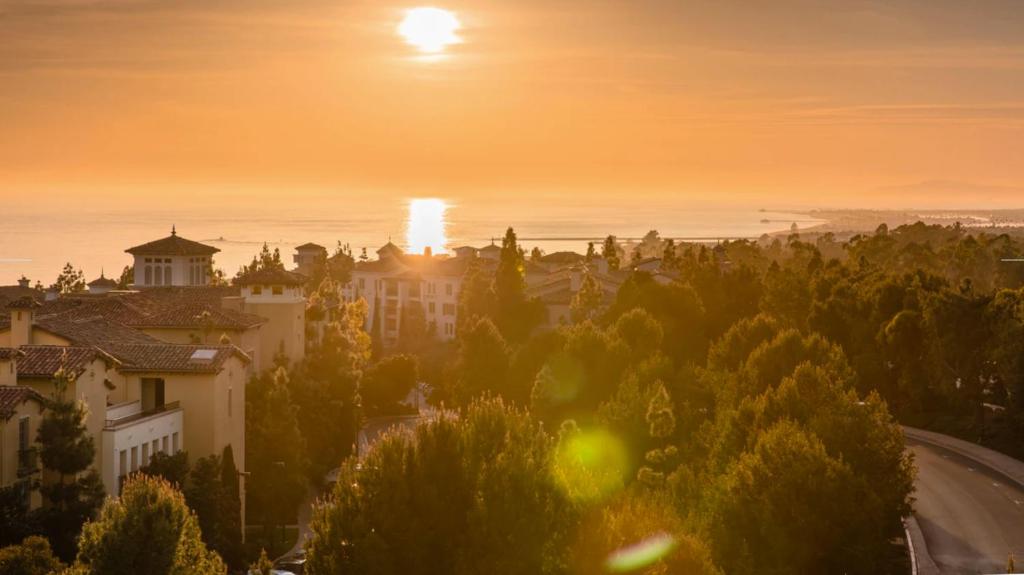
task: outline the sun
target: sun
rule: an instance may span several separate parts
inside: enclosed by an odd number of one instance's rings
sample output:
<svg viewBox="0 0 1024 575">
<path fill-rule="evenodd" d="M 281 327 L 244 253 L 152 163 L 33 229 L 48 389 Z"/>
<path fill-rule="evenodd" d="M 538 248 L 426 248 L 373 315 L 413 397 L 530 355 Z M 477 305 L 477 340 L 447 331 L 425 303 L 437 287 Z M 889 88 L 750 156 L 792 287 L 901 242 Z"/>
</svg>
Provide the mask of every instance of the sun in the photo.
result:
<svg viewBox="0 0 1024 575">
<path fill-rule="evenodd" d="M 420 52 L 427 54 L 437 54 L 443 52 L 448 45 L 461 43 L 462 39 L 455 33 L 461 28 L 461 24 L 453 12 L 435 7 L 417 7 L 407 11 L 405 17 L 398 27 L 398 32 L 405 40 L 409 44 L 416 47 Z"/>
</svg>

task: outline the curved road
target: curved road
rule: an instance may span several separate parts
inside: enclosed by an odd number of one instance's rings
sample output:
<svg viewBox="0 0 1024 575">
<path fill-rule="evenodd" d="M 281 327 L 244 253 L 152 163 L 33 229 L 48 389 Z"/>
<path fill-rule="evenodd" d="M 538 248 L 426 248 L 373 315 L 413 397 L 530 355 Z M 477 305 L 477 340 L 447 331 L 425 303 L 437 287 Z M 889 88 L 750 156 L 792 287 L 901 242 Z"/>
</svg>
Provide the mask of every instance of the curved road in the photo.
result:
<svg viewBox="0 0 1024 575">
<path fill-rule="evenodd" d="M 1013 553 L 1020 571 L 1024 566 L 1024 490 L 1015 482 L 973 460 L 938 446 L 907 437 L 906 444 L 915 455 L 918 471 L 915 513 L 930 554 L 942 574 L 1005 573 L 1008 555 Z"/>
</svg>

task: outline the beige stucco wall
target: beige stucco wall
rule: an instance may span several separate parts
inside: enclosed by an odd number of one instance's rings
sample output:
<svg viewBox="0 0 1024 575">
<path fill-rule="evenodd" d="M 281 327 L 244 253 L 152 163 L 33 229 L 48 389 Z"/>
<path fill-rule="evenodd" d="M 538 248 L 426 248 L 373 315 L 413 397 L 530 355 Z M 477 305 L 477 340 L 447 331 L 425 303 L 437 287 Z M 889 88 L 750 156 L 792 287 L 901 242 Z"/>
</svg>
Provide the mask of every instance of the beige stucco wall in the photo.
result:
<svg viewBox="0 0 1024 575">
<path fill-rule="evenodd" d="M 70 384 L 68 391 L 69 396 L 84 404 L 86 408 L 85 424 L 88 431 L 95 440 L 98 448 L 102 430 L 105 423 L 106 409 L 109 395 L 113 394 L 116 399 L 130 394 L 125 378 L 108 366 L 104 360 L 97 358 Z M 45 398 L 52 397 L 56 389 L 52 379 L 23 379 L 19 383 L 33 388 Z M 97 470 L 102 469 L 102 451 L 97 449 L 93 464 Z M 104 380 L 109 378 L 118 388 L 112 391 L 105 386 Z"/>
<path fill-rule="evenodd" d="M 305 300 L 292 302 L 260 303 L 247 301 L 245 311 L 265 318 L 269 321 L 259 329 L 259 342 L 255 370 L 259 371 L 270 368 L 273 364 L 273 359 L 283 343 L 285 354 L 293 363 L 305 358 Z"/>
<path fill-rule="evenodd" d="M 9 361 L 0 361 L 0 385 L 17 385 L 16 360 L 11 360 Z"/>
<path fill-rule="evenodd" d="M 29 433 L 30 443 L 35 446 L 35 440 L 43 409 L 40 403 L 32 399 L 16 407 L 14 414 L 7 420 L 0 419 L 0 487 L 7 487 L 17 482 L 19 437 L 19 421 L 24 417 L 29 417 Z M 41 496 L 36 489 L 30 497 L 30 508 L 37 508 L 41 503 Z"/>
</svg>

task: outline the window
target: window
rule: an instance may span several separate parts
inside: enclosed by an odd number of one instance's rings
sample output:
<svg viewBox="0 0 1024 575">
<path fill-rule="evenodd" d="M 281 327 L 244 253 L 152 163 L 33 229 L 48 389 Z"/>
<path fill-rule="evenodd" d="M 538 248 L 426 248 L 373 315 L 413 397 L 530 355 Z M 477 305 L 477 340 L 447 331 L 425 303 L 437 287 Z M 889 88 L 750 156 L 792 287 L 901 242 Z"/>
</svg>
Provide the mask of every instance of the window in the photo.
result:
<svg viewBox="0 0 1024 575">
<path fill-rule="evenodd" d="M 159 439 L 155 439 L 151 441 L 152 445 L 152 455 L 155 455 L 160 452 L 160 448 Z"/>
<path fill-rule="evenodd" d="M 455 304 L 449 303 L 443 303 L 443 315 L 448 316 L 454 316 L 456 312 L 456 308 Z"/>
<path fill-rule="evenodd" d="M 452 323 L 445 323 L 444 329 L 446 337 L 447 336 L 454 336 L 454 324 Z"/>
<path fill-rule="evenodd" d="M 163 436 L 161 442 L 162 440 L 162 447 L 161 451 L 164 453 L 168 453 L 169 440 L 168 436 Z"/>
<path fill-rule="evenodd" d="M 132 473 L 138 470 L 138 447 L 134 445 L 131 449 L 131 465 L 130 469 Z"/>
<path fill-rule="evenodd" d="M 156 266 L 155 270 L 154 283 L 153 285 L 163 285 L 163 268 L 160 266 Z"/>
<path fill-rule="evenodd" d="M 177 453 L 179 450 L 179 435 L 176 431 L 172 435 L 172 453 Z"/>
<path fill-rule="evenodd" d="M 152 258 L 146 258 L 144 259 L 145 263 L 150 263 L 152 262 Z"/>
<path fill-rule="evenodd" d="M 23 417 L 19 419 L 18 434 L 18 447 L 20 451 L 27 451 L 29 447 L 30 438 L 29 440 L 30 432 L 29 427 L 30 421 L 29 417 Z"/>
<path fill-rule="evenodd" d="M 152 285 L 153 281 L 153 271 L 150 265 L 145 266 L 144 279 L 144 285 Z"/>
<path fill-rule="evenodd" d="M 252 295 L 261 295 L 262 293 L 262 286 L 258 285 L 255 285 L 251 286 L 251 291 Z"/>
<path fill-rule="evenodd" d="M 165 266 L 164 271 L 164 285 L 172 285 L 172 272 L 170 266 Z M 171 260 L 165 260 L 168 262 Z"/>
<path fill-rule="evenodd" d="M 196 284 L 196 280 L 195 273 L 196 270 L 194 266 L 190 266 L 189 281 L 190 285 L 194 285 Z"/>
<path fill-rule="evenodd" d="M 451 296 L 453 293 L 453 287 L 452 283 L 446 283 L 445 286 L 445 292 L 447 296 Z"/>
<path fill-rule="evenodd" d="M 146 442 L 141 445 L 142 457 L 142 466 L 144 467 L 149 464 L 149 455 L 150 457 L 149 447 L 150 447 L 148 442 Z"/>
<path fill-rule="evenodd" d="M 275 285 L 273 286 L 272 287 L 272 295 L 283 295 L 284 290 L 283 286 L 279 285 Z"/>
<path fill-rule="evenodd" d="M 428 302 L 428 312 L 432 314 L 436 312 L 436 307 L 434 302 Z"/>
<path fill-rule="evenodd" d="M 365 288 L 365 278 L 359 278 L 358 282 L 358 286 L 360 290 L 366 289 Z"/>
<path fill-rule="evenodd" d="M 118 473 L 119 477 L 123 479 L 127 474 L 127 450 L 120 450 L 119 455 L 119 466 Z"/>
</svg>

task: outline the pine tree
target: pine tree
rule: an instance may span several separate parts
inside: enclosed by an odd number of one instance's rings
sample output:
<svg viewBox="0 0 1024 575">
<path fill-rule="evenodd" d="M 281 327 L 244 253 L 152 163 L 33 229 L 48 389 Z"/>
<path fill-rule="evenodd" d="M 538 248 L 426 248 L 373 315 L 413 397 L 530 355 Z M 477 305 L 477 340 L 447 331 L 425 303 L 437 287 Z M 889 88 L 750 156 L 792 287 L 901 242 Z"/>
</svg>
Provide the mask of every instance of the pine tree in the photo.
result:
<svg viewBox="0 0 1024 575">
<path fill-rule="evenodd" d="M 45 538 L 37 536 L 26 537 L 20 544 L 0 548 L 0 573 L 7 575 L 49 575 L 62 572 L 65 568 L 64 564 L 57 558 L 53 554 L 49 543 Z"/>
<path fill-rule="evenodd" d="M 233 449 L 229 443 L 223 450 L 221 460 L 221 480 L 222 496 L 220 500 L 221 510 L 221 520 L 220 524 L 221 532 L 219 539 L 221 546 L 218 550 L 225 562 L 233 568 L 242 564 L 242 540 L 241 505 L 239 479 L 239 472 L 234 462 Z"/>
<path fill-rule="evenodd" d="M 261 521 L 268 540 L 274 527 L 293 522 L 296 510 L 306 494 L 306 476 L 307 466 L 305 442 L 300 433 L 297 412 L 289 393 L 287 372 L 280 368 L 271 376 L 254 379 L 247 388 L 246 423 L 246 460 L 251 476 L 248 482 L 249 509 L 253 516 Z"/>
<path fill-rule="evenodd" d="M 608 269 L 612 271 L 617 271 L 620 266 L 620 259 L 619 259 L 615 236 L 609 235 L 604 241 L 602 248 L 602 256 L 608 264 Z"/>
<path fill-rule="evenodd" d="M 44 469 L 56 476 L 56 480 L 42 484 L 40 489 L 48 504 L 39 511 L 41 524 L 57 555 L 67 561 L 75 555 L 76 539 L 84 522 L 91 519 L 102 503 L 105 493 L 100 477 L 94 469 L 90 469 L 96 453 L 93 437 L 88 433 L 84 422 L 86 414 L 84 406 L 66 396 L 71 380 L 62 367 L 54 376 L 55 392 L 49 401 L 37 433 L 37 441 L 40 445 L 40 458 Z"/>
<path fill-rule="evenodd" d="M 586 253 L 585 260 L 588 264 L 591 263 L 596 255 L 595 251 L 594 242 L 588 242 L 587 252 Z"/>
<path fill-rule="evenodd" d="M 594 319 L 600 310 L 604 300 L 604 292 L 597 280 L 587 271 L 583 276 L 580 289 L 573 298 L 570 307 L 571 316 L 574 322 L 580 322 Z"/>
<path fill-rule="evenodd" d="M 223 575 L 227 570 L 219 556 L 204 545 L 196 516 L 186 504 L 182 494 L 164 480 L 143 475 L 136 475 L 127 480 L 120 498 L 107 500 L 98 519 L 84 526 L 74 573 L 94 575 L 174 575 L 187 573 L 197 575 Z"/>
</svg>

